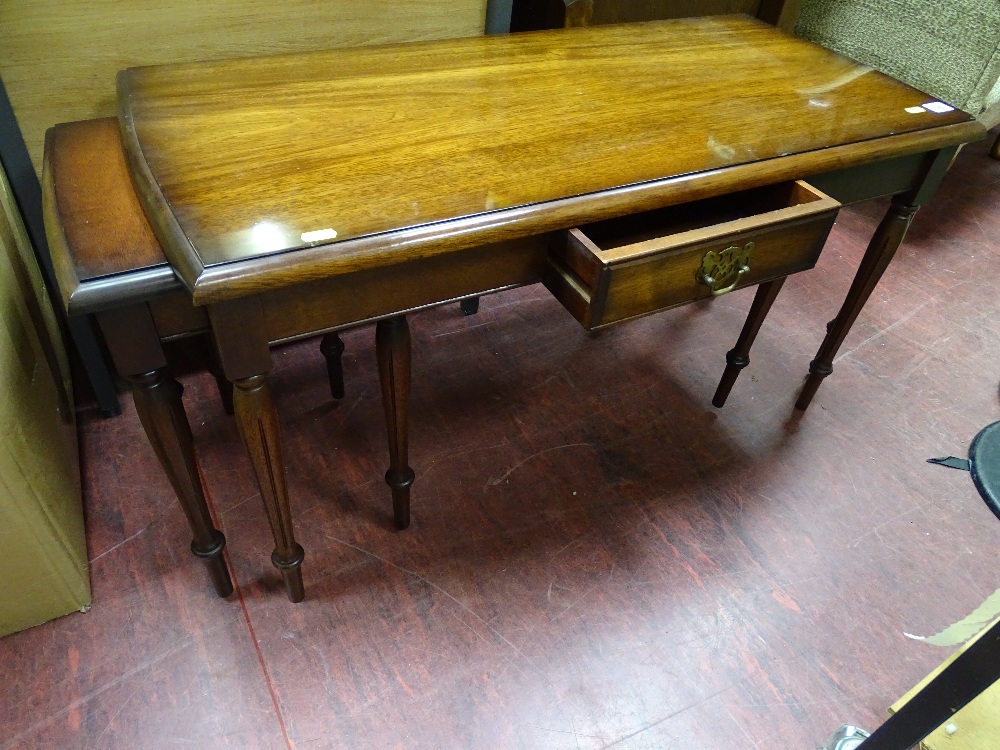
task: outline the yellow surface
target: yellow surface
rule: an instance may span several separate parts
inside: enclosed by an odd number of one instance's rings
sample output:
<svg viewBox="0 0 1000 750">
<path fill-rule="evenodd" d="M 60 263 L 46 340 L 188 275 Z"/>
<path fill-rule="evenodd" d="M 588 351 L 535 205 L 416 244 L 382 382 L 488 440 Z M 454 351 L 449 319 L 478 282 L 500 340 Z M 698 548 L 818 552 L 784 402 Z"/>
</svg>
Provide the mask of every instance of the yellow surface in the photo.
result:
<svg viewBox="0 0 1000 750">
<path fill-rule="evenodd" d="M 3 0 L 0 4 L 0 71 L 38 175 L 41 171 L 44 132 L 55 123 L 115 115 L 115 74 L 130 66 L 257 55 L 403 41 L 479 35 L 484 29 L 486 0 L 264 0 L 176 0 L 170 3 L 136 0 Z"/>
<path fill-rule="evenodd" d="M 921 743 L 922 750 L 996 750 L 1000 745 L 1000 683 L 996 683 L 955 714 L 950 721 L 935 730 Z M 993 625 L 1000 620 L 999 618 L 963 647 L 957 651 L 913 688 L 889 709 L 894 714 L 928 683 Z M 948 735 L 945 728 L 949 723 L 954 724 L 957 729 L 954 734 Z"/>
<path fill-rule="evenodd" d="M 88 606 L 90 595 L 76 441 L 68 369 L 52 311 L 23 224 L 14 207 L 6 177 L 0 171 L 0 424 L 4 425 L 0 438 L 0 636 Z"/>
</svg>

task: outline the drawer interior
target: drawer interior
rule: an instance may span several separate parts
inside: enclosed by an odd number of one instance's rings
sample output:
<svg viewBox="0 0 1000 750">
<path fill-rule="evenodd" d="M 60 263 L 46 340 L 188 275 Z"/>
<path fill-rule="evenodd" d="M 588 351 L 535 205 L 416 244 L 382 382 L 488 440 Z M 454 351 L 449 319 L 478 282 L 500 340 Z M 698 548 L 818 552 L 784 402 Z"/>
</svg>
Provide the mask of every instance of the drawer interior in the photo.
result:
<svg viewBox="0 0 1000 750">
<path fill-rule="evenodd" d="M 580 226 L 579 230 L 595 245 L 598 251 L 609 251 L 663 237 L 711 227 L 754 217 L 795 206 L 808 204 L 829 199 L 803 182 L 785 182 L 701 200 Z"/>
<path fill-rule="evenodd" d="M 552 236 L 543 283 L 586 328 L 592 329 L 706 297 L 728 293 L 738 287 L 757 284 L 811 268 L 815 264 L 840 204 L 802 181 L 765 186 L 575 227 Z"/>
</svg>

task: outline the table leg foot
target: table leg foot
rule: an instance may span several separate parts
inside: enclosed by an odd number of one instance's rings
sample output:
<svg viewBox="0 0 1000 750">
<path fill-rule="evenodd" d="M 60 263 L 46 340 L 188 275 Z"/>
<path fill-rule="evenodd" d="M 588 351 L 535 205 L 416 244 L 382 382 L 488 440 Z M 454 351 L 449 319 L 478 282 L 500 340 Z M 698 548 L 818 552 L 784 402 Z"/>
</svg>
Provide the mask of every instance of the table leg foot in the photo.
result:
<svg viewBox="0 0 1000 750">
<path fill-rule="evenodd" d="M 345 393 L 342 364 L 342 355 L 345 349 L 344 343 L 336 332 L 331 332 L 323 335 L 320 346 L 320 350 L 326 360 L 329 383 L 332 398 L 336 400 L 342 399 Z"/>
<path fill-rule="evenodd" d="M 272 555 L 272 563 L 281 573 L 286 594 L 289 600 L 295 604 L 304 600 L 304 587 L 301 569 L 301 564 L 304 558 L 304 551 L 302 547 L 296 544 L 291 557 L 286 559 L 279 557 L 276 550 Z"/>
<path fill-rule="evenodd" d="M 803 411 L 807 408 L 822 382 L 832 371 L 833 360 L 855 321 L 900 245 L 917 209 L 918 205 L 907 205 L 901 196 L 896 196 L 872 238 L 867 248 L 847 296 L 835 319 L 827 327 L 827 334 L 810 366 L 810 373 L 796 403 L 796 408 Z"/>
<path fill-rule="evenodd" d="M 406 529 L 410 523 L 410 488 L 415 478 L 415 472 L 407 466 L 403 472 L 397 472 L 391 469 L 385 474 L 385 480 L 391 491 L 393 506 L 394 525 L 401 530 Z"/>
<path fill-rule="evenodd" d="M 724 406 L 741 370 L 749 365 L 749 356 L 740 354 L 734 349 L 727 352 L 726 357 L 727 365 L 721 378 L 714 395 L 712 401 L 713 406 L 720 408 Z"/>
<path fill-rule="evenodd" d="M 408 415 L 411 360 L 411 345 L 409 329 L 405 316 L 400 315 L 378 322 L 376 329 L 376 347 L 390 455 L 390 467 L 386 474 L 386 481 L 392 492 L 395 526 L 404 530 L 410 523 L 410 488 L 414 480 L 414 473 L 408 464 Z"/>
<path fill-rule="evenodd" d="M 735 347 L 726 354 L 727 365 L 712 401 L 715 407 L 720 408 L 724 405 L 742 369 L 749 365 L 749 351 L 772 305 L 787 277 L 761 284 L 758 288 L 745 323 Z"/>
<path fill-rule="evenodd" d="M 237 424 L 251 460 L 275 542 L 272 562 L 281 572 L 289 599 L 294 603 L 305 598 L 300 568 L 304 555 L 303 548 L 295 542 L 285 479 L 278 416 L 265 376 L 261 374 L 235 380 L 234 404 Z"/>
<path fill-rule="evenodd" d="M 215 530 L 214 543 L 210 546 L 205 546 L 196 540 L 192 541 L 191 548 L 192 553 L 204 562 L 217 594 L 221 597 L 228 597 L 233 592 L 233 585 L 223 555 L 226 541 L 223 533 Z"/>
<path fill-rule="evenodd" d="M 193 553 L 204 560 L 216 591 L 221 598 L 233 593 L 233 585 L 223 557 L 226 537 L 214 526 L 197 469 L 191 432 L 181 399 L 183 389 L 177 381 L 167 375 L 165 367 L 128 378 L 134 386 L 134 399 L 138 415 L 149 440 L 179 499 L 194 536 L 191 547 Z"/>
<path fill-rule="evenodd" d="M 480 296 L 476 296 L 460 300 L 460 307 L 463 313 L 467 316 L 478 313 L 480 302 Z"/>
<path fill-rule="evenodd" d="M 833 372 L 832 366 L 814 359 L 810 363 L 809 374 L 796 402 L 795 408 L 801 411 L 806 410 L 814 397 L 824 379 Z"/>
</svg>

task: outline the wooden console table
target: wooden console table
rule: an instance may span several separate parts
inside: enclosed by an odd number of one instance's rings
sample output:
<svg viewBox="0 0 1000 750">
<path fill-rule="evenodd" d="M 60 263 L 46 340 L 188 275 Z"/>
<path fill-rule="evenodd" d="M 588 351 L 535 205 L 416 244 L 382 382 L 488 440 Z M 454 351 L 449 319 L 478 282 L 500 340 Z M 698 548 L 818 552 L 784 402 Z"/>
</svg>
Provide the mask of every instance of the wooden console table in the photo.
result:
<svg viewBox="0 0 1000 750">
<path fill-rule="evenodd" d="M 277 418 L 267 383 L 269 343 L 375 320 L 392 461 L 386 479 L 392 489 L 397 526 L 407 525 L 412 472 L 405 456 L 410 342 L 404 313 L 442 302 L 543 280 L 582 323 L 591 327 L 648 313 L 740 285 L 761 283 L 763 314 L 783 276 L 812 264 L 833 215 L 823 192 L 844 203 L 893 194 L 893 204 L 869 245 L 854 283 L 813 364 L 798 406 L 805 409 L 920 204 L 930 196 L 960 144 L 983 136 L 984 129 L 963 113 L 928 103 L 930 97 L 820 48 L 743 17 L 718 17 L 127 70 L 119 76 L 120 123 L 133 182 L 158 242 L 183 285 L 191 314 L 210 325 L 227 378 L 234 383 L 236 416 L 256 473 L 275 538 L 274 561 L 294 602 L 302 599 L 302 549 L 294 540 L 286 493 Z M 113 330 L 123 369 L 161 431 L 176 428 L 181 398 L 162 371 L 158 328 L 143 297 L 142 283 L 129 288 L 130 314 L 110 278 L 87 288 L 103 299 L 102 328 Z M 203 554 L 223 566 L 208 526 Z M 698 266 L 711 253 L 722 256 L 721 272 Z M 167 281 L 162 269 L 149 276 L 151 288 Z M 196 486 L 198 476 L 188 471 L 179 484 Z"/>
</svg>

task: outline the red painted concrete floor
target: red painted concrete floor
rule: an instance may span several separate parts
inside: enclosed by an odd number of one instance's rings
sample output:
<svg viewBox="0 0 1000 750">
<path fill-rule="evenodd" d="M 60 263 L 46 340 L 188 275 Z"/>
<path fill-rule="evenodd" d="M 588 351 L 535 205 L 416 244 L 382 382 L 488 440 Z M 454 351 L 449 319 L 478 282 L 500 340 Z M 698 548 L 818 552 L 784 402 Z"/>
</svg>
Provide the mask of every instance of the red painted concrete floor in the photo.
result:
<svg viewBox="0 0 1000 750">
<path fill-rule="evenodd" d="M 588 336 L 541 286 L 484 298 L 480 314 L 465 318 L 453 304 L 413 316 L 414 374 L 411 461 L 417 472 L 411 529 L 391 530 L 389 494 L 382 479 L 387 460 L 371 327 L 345 334 L 348 397 L 331 403 L 315 340 L 276 350 L 274 383 L 282 413 L 296 529 L 305 550 L 306 602 L 288 604 L 270 562 L 270 535 L 233 423 L 222 412 L 210 377 L 185 377 L 188 407 L 214 512 L 226 534 L 238 593 L 217 600 L 201 565 L 189 555 L 186 524 L 145 440 L 128 396 L 120 419 L 81 418 L 94 609 L 0 640 L 0 748 L 768 748 L 815 748 L 844 720 L 875 727 L 893 701 L 948 655 L 947 651 L 904 638 L 904 632 L 929 634 L 967 614 L 1000 584 L 1000 522 L 987 511 L 965 473 L 927 465 L 925 457 L 963 453 L 979 428 L 1000 418 L 1000 163 L 986 158 L 986 142 L 966 148 L 935 201 L 918 215 L 906 244 L 866 308 L 809 412 L 800 417 L 791 406 L 826 323 L 845 293 L 863 243 L 883 211 L 882 204 L 844 210 L 817 269 L 787 282 L 726 408 L 712 409 L 710 398 L 753 293 L 744 291 Z"/>
</svg>

